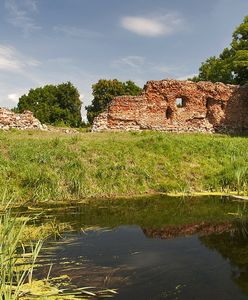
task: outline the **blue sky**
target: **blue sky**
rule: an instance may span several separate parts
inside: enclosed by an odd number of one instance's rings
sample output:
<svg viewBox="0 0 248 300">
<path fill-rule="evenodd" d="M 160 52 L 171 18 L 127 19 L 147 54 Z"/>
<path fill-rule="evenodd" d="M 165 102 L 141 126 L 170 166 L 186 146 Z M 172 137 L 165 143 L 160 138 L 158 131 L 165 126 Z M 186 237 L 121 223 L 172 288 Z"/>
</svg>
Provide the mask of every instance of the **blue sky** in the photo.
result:
<svg viewBox="0 0 248 300">
<path fill-rule="evenodd" d="M 76 85 L 80 92 L 84 105 L 88 105 L 92 99 L 90 86 L 101 78 L 125 80 L 131 79 L 141 86 L 148 80 L 170 78 L 183 79 L 196 74 L 201 62 L 211 55 L 217 55 L 231 42 L 231 35 L 235 27 L 239 25 L 248 13 L 248 0 L 242 0 L 133 0 L 0 0 L 0 106 L 11 107 L 15 106 L 19 97 L 30 89 L 50 83 L 55 84 L 70 81 Z"/>
</svg>

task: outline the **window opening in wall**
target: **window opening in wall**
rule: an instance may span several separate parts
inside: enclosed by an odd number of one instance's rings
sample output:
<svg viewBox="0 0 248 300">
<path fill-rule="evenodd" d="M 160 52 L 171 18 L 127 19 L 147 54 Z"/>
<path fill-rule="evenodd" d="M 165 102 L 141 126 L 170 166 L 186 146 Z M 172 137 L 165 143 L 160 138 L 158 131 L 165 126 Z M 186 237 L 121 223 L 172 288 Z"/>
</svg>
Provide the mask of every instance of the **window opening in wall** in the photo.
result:
<svg viewBox="0 0 248 300">
<path fill-rule="evenodd" d="M 179 97 L 177 98 L 176 99 L 176 106 L 179 108 L 185 107 L 186 106 L 186 102 L 184 98 L 180 97 Z"/>
<path fill-rule="evenodd" d="M 169 119 L 172 117 L 173 110 L 172 112 L 172 110 L 169 106 L 166 111 L 166 118 Z"/>
</svg>

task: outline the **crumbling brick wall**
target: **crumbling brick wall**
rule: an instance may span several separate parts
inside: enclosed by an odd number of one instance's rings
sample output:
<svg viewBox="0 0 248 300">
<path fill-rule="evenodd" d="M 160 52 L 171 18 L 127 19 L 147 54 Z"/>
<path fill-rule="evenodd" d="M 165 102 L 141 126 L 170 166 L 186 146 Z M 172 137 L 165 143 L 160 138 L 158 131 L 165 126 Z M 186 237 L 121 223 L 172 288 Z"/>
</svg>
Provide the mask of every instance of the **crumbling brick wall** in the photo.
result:
<svg viewBox="0 0 248 300">
<path fill-rule="evenodd" d="M 115 130 L 113 131 L 128 130 L 154 130 L 180 132 L 212 132 L 241 131 L 248 128 L 247 114 L 248 106 L 248 86 L 241 87 L 233 85 L 226 85 L 222 83 L 200 82 L 196 83 L 191 81 L 165 80 L 159 81 L 150 81 L 146 84 L 142 95 L 137 97 L 126 96 L 116 97 L 109 105 L 106 111 L 95 118 L 92 130 L 96 131 Z"/>
<path fill-rule="evenodd" d="M 46 129 L 46 126 L 41 124 L 39 120 L 34 117 L 32 112 L 28 111 L 25 111 L 25 112 L 21 114 L 17 114 L 9 110 L 4 108 L 0 108 L 0 129 L 7 130 L 14 128 L 23 130 L 28 129 Z"/>
</svg>

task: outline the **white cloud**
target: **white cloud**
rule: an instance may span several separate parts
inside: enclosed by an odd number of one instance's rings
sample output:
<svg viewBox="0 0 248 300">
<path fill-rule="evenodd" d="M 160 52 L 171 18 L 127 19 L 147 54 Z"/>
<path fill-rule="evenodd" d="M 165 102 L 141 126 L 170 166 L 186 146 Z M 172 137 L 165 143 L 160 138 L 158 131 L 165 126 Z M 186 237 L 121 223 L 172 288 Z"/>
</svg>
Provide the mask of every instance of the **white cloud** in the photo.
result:
<svg viewBox="0 0 248 300">
<path fill-rule="evenodd" d="M 145 63 L 145 58 L 141 56 L 128 56 L 119 59 L 113 62 L 113 65 L 125 65 L 134 68 L 138 68 L 144 65 Z"/>
<path fill-rule="evenodd" d="M 177 14 L 167 14 L 165 15 L 152 17 L 132 16 L 126 16 L 121 19 L 121 25 L 123 28 L 128 30 L 139 35 L 150 37 L 166 36 L 171 34 L 182 29 L 183 21 L 181 17 Z"/>
<path fill-rule="evenodd" d="M 17 104 L 19 100 L 19 96 L 15 93 L 11 94 L 10 94 L 7 96 L 8 100 L 9 100 L 15 104 Z"/>
<path fill-rule="evenodd" d="M 11 47 L 0 45 L 0 69 L 2 70 L 13 71 L 17 71 L 22 69 L 24 65 L 23 66 L 23 62 L 15 58 L 15 50 Z"/>
<path fill-rule="evenodd" d="M 5 7 L 8 13 L 7 19 L 9 23 L 16 27 L 21 29 L 23 32 L 24 36 L 28 36 L 31 32 L 41 29 L 41 27 L 37 25 L 36 24 L 34 19 L 33 18 L 33 13 L 37 12 L 37 2 L 34 0 L 5 0 Z"/>
<path fill-rule="evenodd" d="M 64 35 L 76 38 L 93 38 L 102 37 L 102 34 L 97 32 L 93 31 L 78 27 L 68 26 L 56 26 L 53 28 L 54 32 L 64 34 Z"/>
<path fill-rule="evenodd" d="M 139 73 L 146 73 L 152 75 L 150 74 L 159 73 L 163 73 L 164 75 L 173 76 L 171 75 L 180 72 L 182 67 L 167 65 L 159 64 L 152 61 L 150 61 L 146 58 L 142 56 L 136 56 L 132 55 L 130 56 L 123 57 L 113 61 L 112 64 L 113 67 L 117 67 L 120 69 L 125 69 L 130 71 L 132 68 L 132 72 Z"/>
<path fill-rule="evenodd" d="M 20 72 L 24 71 L 28 67 L 35 67 L 41 64 L 40 63 L 40 62 L 32 58 L 27 57 L 21 54 L 13 47 L 6 45 L 4 45 L 0 44 L 0 70 L 15 72 Z"/>
</svg>

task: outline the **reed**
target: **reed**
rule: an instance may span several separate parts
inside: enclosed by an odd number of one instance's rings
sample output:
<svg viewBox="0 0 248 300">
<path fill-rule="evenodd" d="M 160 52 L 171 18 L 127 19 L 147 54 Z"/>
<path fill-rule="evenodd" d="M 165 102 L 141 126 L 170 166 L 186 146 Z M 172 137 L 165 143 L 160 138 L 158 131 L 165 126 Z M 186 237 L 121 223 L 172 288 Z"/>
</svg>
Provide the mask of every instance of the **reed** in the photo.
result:
<svg viewBox="0 0 248 300">
<path fill-rule="evenodd" d="M 35 264 L 42 245 L 42 240 L 35 243 L 30 242 L 28 246 L 23 244 L 22 240 L 24 231 L 29 219 L 21 220 L 11 214 L 11 210 L 8 205 L 0 216 L 0 298 L 6 300 L 12 300 L 19 299 L 22 294 L 23 285 L 27 282 L 31 283 L 32 281 Z"/>
</svg>

